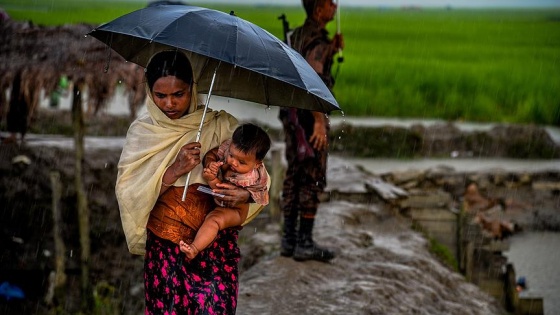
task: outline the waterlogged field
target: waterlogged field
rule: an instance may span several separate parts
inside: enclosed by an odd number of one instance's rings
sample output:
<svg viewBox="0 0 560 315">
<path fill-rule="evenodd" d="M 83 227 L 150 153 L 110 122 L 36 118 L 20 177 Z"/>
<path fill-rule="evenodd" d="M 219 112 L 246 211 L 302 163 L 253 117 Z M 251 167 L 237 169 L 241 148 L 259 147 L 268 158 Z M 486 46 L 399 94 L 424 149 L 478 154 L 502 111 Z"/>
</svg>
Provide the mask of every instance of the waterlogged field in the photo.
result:
<svg viewBox="0 0 560 315">
<path fill-rule="evenodd" d="M 341 30 L 345 37 L 346 47 L 343 52 L 344 62 L 333 65 L 336 76 L 335 95 L 346 115 L 395 117 L 436 118 L 451 120 L 560 124 L 560 14 L 560 10 L 475 10 L 417 9 L 411 10 L 368 8 L 341 8 Z M 123 14 L 144 7 L 147 1 L 104 1 L 82 0 L 78 1 L 58 0 L 45 1 L 33 0 L 0 0 L 0 4 L 14 19 L 34 21 L 39 24 L 54 25 L 83 22 L 97 24 L 109 21 Z M 266 29 L 278 37 L 283 39 L 282 24 L 278 17 L 284 12 L 292 28 L 304 21 L 304 10 L 299 7 L 248 6 L 199 4 L 226 12 L 233 10 L 235 14 Z M 331 33 L 336 32 L 336 22 L 329 25 Z"/>
</svg>

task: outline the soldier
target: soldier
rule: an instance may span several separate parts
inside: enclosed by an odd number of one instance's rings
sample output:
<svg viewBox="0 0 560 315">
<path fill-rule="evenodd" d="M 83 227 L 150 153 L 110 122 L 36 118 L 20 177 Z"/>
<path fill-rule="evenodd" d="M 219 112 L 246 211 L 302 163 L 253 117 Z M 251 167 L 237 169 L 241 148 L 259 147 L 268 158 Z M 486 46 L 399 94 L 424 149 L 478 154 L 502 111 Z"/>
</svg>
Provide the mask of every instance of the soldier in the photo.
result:
<svg viewBox="0 0 560 315">
<path fill-rule="evenodd" d="M 319 197 L 326 185 L 326 166 L 327 160 L 329 120 L 324 113 L 292 108 L 281 108 L 279 116 L 284 126 L 288 167 L 284 181 L 281 205 L 284 220 L 283 225 L 283 235 L 281 243 L 281 256 L 292 257 L 297 261 L 314 260 L 327 262 L 334 258 L 336 254 L 331 250 L 317 245 L 312 239 L 313 227 L 319 203 Z M 334 56 L 343 46 L 343 38 L 341 34 L 337 34 L 330 40 L 325 28 L 326 24 L 334 19 L 337 7 L 331 0 L 302 0 L 307 17 L 303 25 L 295 29 L 290 38 L 290 42 L 293 48 L 301 54 L 322 79 L 330 90 L 334 86 L 334 80 L 331 71 Z"/>
</svg>

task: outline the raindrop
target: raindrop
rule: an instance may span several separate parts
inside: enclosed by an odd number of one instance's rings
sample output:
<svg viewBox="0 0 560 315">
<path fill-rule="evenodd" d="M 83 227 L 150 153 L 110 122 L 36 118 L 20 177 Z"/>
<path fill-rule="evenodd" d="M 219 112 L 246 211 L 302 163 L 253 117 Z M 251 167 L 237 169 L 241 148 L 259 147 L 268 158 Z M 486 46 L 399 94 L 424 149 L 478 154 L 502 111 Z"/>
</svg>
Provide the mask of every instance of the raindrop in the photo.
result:
<svg viewBox="0 0 560 315">
<path fill-rule="evenodd" d="M 104 166 L 104 168 L 107 168 L 108 167 L 108 163 L 105 163 Z"/>
<path fill-rule="evenodd" d="M 73 257 L 73 250 L 70 250 L 70 257 Z"/>
<path fill-rule="evenodd" d="M 122 80 L 118 80 L 118 84 L 122 84 Z"/>
<path fill-rule="evenodd" d="M 271 106 L 269 105 L 267 105 L 267 108 L 266 106 L 265 111 L 270 111 L 271 110 Z"/>
<path fill-rule="evenodd" d="M 87 38 L 89 36 L 86 34 L 85 33 L 84 38 Z"/>
</svg>

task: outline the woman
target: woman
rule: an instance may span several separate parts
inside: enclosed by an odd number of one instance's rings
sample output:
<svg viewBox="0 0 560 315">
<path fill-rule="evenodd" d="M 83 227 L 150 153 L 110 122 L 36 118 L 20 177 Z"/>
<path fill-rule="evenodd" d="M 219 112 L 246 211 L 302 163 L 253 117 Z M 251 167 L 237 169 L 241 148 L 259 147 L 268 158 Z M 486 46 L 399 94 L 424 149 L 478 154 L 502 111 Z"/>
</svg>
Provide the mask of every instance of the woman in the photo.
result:
<svg viewBox="0 0 560 315">
<path fill-rule="evenodd" d="M 162 314 L 166 312 L 181 314 L 234 314 L 237 302 L 239 249 L 237 245 L 238 228 L 231 228 L 221 231 L 213 243 L 193 260 L 188 261 L 179 249 L 179 241 L 191 242 L 204 217 L 215 205 L 212 196 L 199 192 L 195 189 L 203 183 L 201 157 L 208 151 L 230 137 L 237 125 L 237 120 L 225 112 L 207 111 L 199 143 L 194 141 L 204 112 L 197 105 L 197 96 L 190 62 L 184 54 L 172 50 L 153 55 L 146 69 L 146 77 L 148 93 L 147 113 L 137 119 L 131 124 L 119 163 L 116 191 L 124 231 L 131 254 L 145 254 L 144 270 L 146 314 Z M 233 205 L 248 202 L 249 192 L 230 184 L 224 184 L 219 191 L 225 204 Z M 191 175 L 186 200 L 182 203 L 183 188 L 189 171 Z"/>
</svg>

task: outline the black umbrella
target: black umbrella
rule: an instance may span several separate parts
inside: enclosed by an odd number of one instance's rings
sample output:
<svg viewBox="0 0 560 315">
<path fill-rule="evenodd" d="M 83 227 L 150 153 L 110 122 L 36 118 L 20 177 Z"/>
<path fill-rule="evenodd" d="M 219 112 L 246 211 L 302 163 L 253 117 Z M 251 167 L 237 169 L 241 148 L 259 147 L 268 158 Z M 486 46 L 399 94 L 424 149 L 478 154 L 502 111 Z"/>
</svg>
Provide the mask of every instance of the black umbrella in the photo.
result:
<svg viewBox="0 0 560 315">
<path fill-rule="evenodd" d="M 155 53 L 163 50 L 180 49 L 189 57 L 195 73 L 198 91 L 207 94 L 206 108 L 212 94 L 269 105 L 292 107 L 324 112 L 340 109 L 332 94 L 320 78 L 303 57 L 280 40 L 265 30 L 234 15 L 199 7 L 183 5 L 158 5 L 144 8 L 125 15 L 92 30 L 89 34 L 100 40 L 128 60 L 144 67 Z M 199 141 L 204 119 L 204 115 L 200 124 L 196 141 Z M 183 195 L 184 201 L 190 177 L 190 172 L 187 178 Z"/>
<path fill-rule="evenodd" d="M 120 17 L 96 28 L 89 33 L 113 49 L 127 60 L 145 67 L 153 54 L 159 51 L 177 47 L 188 55 L 198 80 L 198 92 L 224 96 L 269 105 L 300 108 L 324 112 L 340 109 L 332 94 L 319 77 L 302 56 L 273 35 L 258 26 L 233 15 L 205 8 L 183 5 L 159 5 L 138 10 Z M 212 89 L 213 74 L 216 70 L 216 78 Z"/>
</svg>

